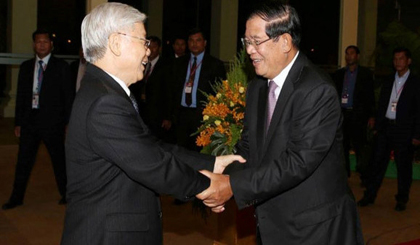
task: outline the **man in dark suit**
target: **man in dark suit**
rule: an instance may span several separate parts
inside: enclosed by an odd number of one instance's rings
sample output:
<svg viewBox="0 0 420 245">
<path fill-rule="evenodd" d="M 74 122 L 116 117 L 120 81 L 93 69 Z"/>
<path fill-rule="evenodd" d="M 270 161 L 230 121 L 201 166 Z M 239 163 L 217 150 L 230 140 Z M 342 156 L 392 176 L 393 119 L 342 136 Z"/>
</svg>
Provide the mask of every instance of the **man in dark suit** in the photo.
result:
<svg viewBox="0 0 420 245">
<path fill-rule="evenodd" d="M 406 209 L 406 205 L 409 199 L 409 193 L 412 179 L 414 147 L 420 144 L 420 80 L 410 71 L 409 67 L 411 63 L 411 55 L 409 50 L 405 48 L 396 48 L 394 52 L 393 64 L 396 71 L 395 75 L 383 83 L 379 100 L 375 128 L 377 135 L 377 144 L 375 152 L 374 160 L 366 185 L 366 190 L 363 197 L 358 203 L 359 206 L 366 206 L 373 203 L 383 180 L 389 162 L 391 150 L 394 150 L 394 158 L 397 167 L 398 191 L 395 197 L 397 203 L 395 207 L 395 211 L 402 211 Z"/>
<path fill-rule="evenodd" d="M 236 165 L 230 165 L 227 170 L 230 174 L 230 183 L 236 203 L 240 209 L 254 205 L 257 219 L 257 238 L 259 244 L 318 245 L 323 244 L 363 244 L 356 203 L 347 183 L 343 155 L 341 125 L 342 121 L 341 110 L 336 91 L 328 75 L 318 70 L 298 48 L 300 40 L 300 22 L 297 13 L 292 6 L 271 2 L 255 8 L 246 22 L 246 31 L 243 41 L 258 76 L 250 82 L 247 92 L 246 107 L 242 137 L 237 146 L 239 154 L 248 159 L 242 169 Z M 230 197 L 229 189 L 225 192 L 221 190 L 218 198 L 213 198 L 210 193 L 203 192 L 198 197 L 217 212 L 223 211 L 223 207 L 220 203 Z"/>
<path fill-rule="evenodd" d="M 181 57 L 176 60 L 173 69 L 174 93 L 173 110 L 176 120 L 176 136 L 177 144 L 192 150 L 199 150 L 195 143 L 196 136 L 190 136 L 195 132 L 201 124 L 202 118 L 202 112 L 204 108 L 203 103 L 206 99 L 202 92 L 210 94 L 214 94 L 212 86 L 217 80 L 226 78 L 226 71 L 222 61 L 205 52 L 207 42 L 203 33 L 200 29 L 196 28 L 190 31 L 188 38 L 188 47 L 190 51 L 190 55 L 186 55 Z"/>
<path fill-rule="evenodd" d="M 61 198 L 59 204 L 66 204 L 66 180 L 64 146 L 64 142 L 65 128 L 68 122 L 75 92 L 74 83 L 72 83 L 69 65 L 64 61 L 53 56 L 51 53 L 53 46 L 50 33 L 45 30 L 37 30 L 32 35 L 33 41 L 33 45 L 36 57 L 22 63 L 19 70 L 15 115 L 15 136 L 20 137 L 19 146 L 18 159 L 16 169 L 13 191 L 8 202 L 1 207 L 4 209 L 9 209 L 23 204 L 24 195 L 30 175 L 32 169 L 36 159 L 36 155 L 41 141 L 43 141 L 50 155 L 57 184 Z"/>
<path fill-rule="evenodd" d="M 140 114 L 142 118 L 151 131 L 153 135 L 162 139 L 165 132 L 162 126 L 165 95 L 165 91 L 163 85 L 165 70 L 166 65 L 167 67 L 167 61 L 160 55 L 161 49 L 161 40 L 156 36 L 149 36 L 150 44 L 149 48 L 150 52 L 147 65 L 145 66 L 144 78 L 140 81 L 130 86 L 130 90 L 134 95 L 137 101 L 139 102 Z"/>
<path fill-rule="evenodd" d="M 346 169 L 349 177 L 351 172 L 350 167 L 349 151 L 352 147 L 356 155 L 357 164 L 356 165 L 356 170 L 361 173 L 362 182 L 366 178 L 364 170 L 362 160 L 363 148 L 367 142 L 367 127 L 373 128 L 374 124 L 374 115 L 375 103 L 374 92 L 373 73 L 368 69 L 358 64 L 360 53 L 358 46 L 351 45 L 346 48 L 345 53 L 346 67 L 340 69 L 336 71 L 333 77 L 339 97 L 344 118 L 343 123 L 343 139 L 344 151 L 346 162 Z"/>
<path fill-rule="evenodd" d="M 143 78 L 144 65 L 150 52 L 148 48 L 150 41 L 145 39 L 146 33 L 143 22 L 147 16 L 126 4 L 112 2 L 99 5 L 86 16 L 82 23 L 82 40 L 85 57 L 88 62 L 87 69 L 74 103 L 66 141 L 67 171 L 68 177 L 67 194 L 68 200 L 62 244 L 99 245 L 162 244 L 162 215 L 158 193 L 171 194 L 181 199 L 186 200 L 209 187 L 209 192 L 217 192 L 220 186 L 228 183 L 228 175 L 212 175 L 211 181 L 196 170 L 201 169 L 211 169 L 220 173 L 228 162 L 238 157 L 228 157 L 216 158 L 209 156 L 187 151 L 177 146 L 164 144 L 151 135 L 138 112 L 138 105 L 128 86 Z"/>
<path fill-rule="evenodd" d="M 163 105 L 162 116 L 163 118 L 162 123 L 162 127 L 165 131 L 164 132 L 164 140 L 171 143 L 176 143 L 175 115 L 173 111 L 175 102 L 173 97 L 177 97 L 173 90 L 176 88 L 175 83 L 172 77 L 172 73 L 175 62 L 176 63 L 177 59 L 186 55 L 186 42 L 185 38 L 180 36 L 176 36 L 173 40 L 172 45 L 173 52 L 169 58 L 167 64 L 165 68 L 163 82 L 163 87 L 165 95 L 163 99 Z"/>
</svg>

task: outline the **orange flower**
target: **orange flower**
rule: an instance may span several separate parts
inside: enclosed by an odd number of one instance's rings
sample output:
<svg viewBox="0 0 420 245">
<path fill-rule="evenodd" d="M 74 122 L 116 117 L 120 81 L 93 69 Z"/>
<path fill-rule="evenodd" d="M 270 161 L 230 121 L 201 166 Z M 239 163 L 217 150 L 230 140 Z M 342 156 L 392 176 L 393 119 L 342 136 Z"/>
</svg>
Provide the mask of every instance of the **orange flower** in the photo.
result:
<svg viewBox="0 0 420 245">
<path fill-rule="evenodd" d="M 224 118 L 230 111 L 226 104 L 208 104 L 203 111 L 203 115 L 207 115 L 211 117 L 213 116 L 215 117 L 219 117 Z"/>
<path fill-rule="evenodd" d="M 206 146 L 211 143 L 210 137 L 212 136 L 215 131 L 215 129 L 211 127 L 207 127 L 205 130 L 201 131 L 199 136 L 197 137 L 196 141 L 196 145 L 198 146 L 202 146 L 202 147 Z"/>
<path fill-rule="evenodd" d="M 244 117 L 244 113 L 242 112 L 237 113 L 235 110 L 233 113 L 233 118 L 234 118 L 236 122 L 240 122 Z"/>
</svg>

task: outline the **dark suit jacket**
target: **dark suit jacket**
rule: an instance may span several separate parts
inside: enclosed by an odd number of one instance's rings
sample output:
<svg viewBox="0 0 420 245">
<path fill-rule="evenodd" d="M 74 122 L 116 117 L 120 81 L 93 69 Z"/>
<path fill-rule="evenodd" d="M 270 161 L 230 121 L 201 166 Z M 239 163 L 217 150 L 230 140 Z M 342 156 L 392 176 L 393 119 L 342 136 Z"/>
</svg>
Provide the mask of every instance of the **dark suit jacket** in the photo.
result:
<svg viewBox="0 0 420 245">
<path fill-rule="evenodd" d="M 237 146 L 238 152 L 248 161 L 243 165 L 235 165 L 226 170 L 231 173 L 230 180 L 235 200 L 239 208 L 255 205 L 259 230 L 263 244 L 356 244 L 356 234 L 362 234 L 356 227 L 357 213 L 356 204 L 347 183 L 347 178 L 344 167 L 341 126 L 342 119 L 336 91 L 328 76 L 318 70 L 301 52 L 292 67 L 281 90 L 267 135 L 265 127 L 267 91 L 267 79 L 255 78 L 249 85 L 247 95 L 244 130 L 240 141 Z M 239 166 L 246 167 L 241 171 Z"/>
<path fill-rule="evenodd" d="M 374 89 L 373 75 L 371 71 L 367 68 L 359 65 L 358 68 L 356 82 L 354 90 L 353 107 L 354 116 L 364 123 L 367 123 L 368 117 L 374 117 L 375 104 Z M 343 87 L 343 83 L 346 69 L 346 66 L 336 71 L 333 77 L 339 97 L 341 103 L 341 96 Z"/>
<path fill-rule="evenodd" d="M 15 114 L 15 126 L 36 126 L 41 128 L 62 127 L 68 123 L 75 93 L 75 87 L 71 80 L 71 75 L 69 66 L 64 60 L 51 56 L 45 70 L 39 98 L 39 103 L 40 107 L 37 111 L 32 109 L 32 102 L 33 80 L 35 64 L 35 58 L 26 61 L 21 64 L 19 72 Z"/>
<path fill-rule="evenodd" d="M 161 210 L 158 193 L 171 194 L 183 200 L 194 195 L 209 187 L 209 179 L 193 169 L 213 169 L 214 157 L 186 151 L 180 148 L 158 142 L 154 137 L 150 136 L 149 131 L 134 108 L 128 96 L 118 83 L 102 70 L 89 63 L 83 81 L 84 86 L 78 91 L 70 120 L 66 142 L 67 170 L 68 177 L 67 196 L 68 200 L 62 244 L 99 245 L 162 244 Z"/>
<path fill-rule="evenodd" d="M 406 81 L 403 89 L 400 95 L 397 105 L 397 112 L 396 116 L 397 126 L 399 128 L 401 140 L 406 141 L 411 144 L 411 138 L 420 139 L 420 79 L 411 72 Z M 375 129 L 379 132 L 383 132 L 386 127 L 386 114 L 392 91 L 394 84 L 395 77 L 393 76 L 388 78 L 382 85 L 380 96 L 378 103 L 377 116 L 376 115 Z"/>
<path fill-rule="evenodd" d="M 155 127 L 160 127 L 163 119 L 163 115 L 162 110 L 164 109 L 165 95 L 165 91 L 163 87 L 165 67 L 166 67 L 167 62 L 161 55 L 152 71 L 147 80 L 147 82 L 143 80 L 131 85 L 130 89 L 134 94 L 139 104 L 140 108 L 140 113 L 143 119 L 148 126 L 152 125 Z M 145 90 L 146 100 L 142 102 L 141 93 L 143 87 Z"/>
</svg>

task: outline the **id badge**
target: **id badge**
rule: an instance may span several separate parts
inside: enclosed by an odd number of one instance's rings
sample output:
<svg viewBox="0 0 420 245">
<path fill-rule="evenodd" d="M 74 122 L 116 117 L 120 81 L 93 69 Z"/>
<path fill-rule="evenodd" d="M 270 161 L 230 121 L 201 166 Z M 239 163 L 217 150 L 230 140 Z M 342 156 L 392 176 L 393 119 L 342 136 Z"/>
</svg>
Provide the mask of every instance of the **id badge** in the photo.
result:
<svg viewBox="0 0 420 245">
<path fill-rule="evenodd" d="M 38 109 L 39 107 L 39 94 L 33 94 L 32 103 L 32 109 Z"/>
<path fill-rule="evenodd" d="M 192 83 L 189 83 L 189 81 L 186 85 L 185 89 L 185 93 L 191 93 L 192 91 Z"/>
<path fill-rule="evenodd" d="M 341 101 L 342 104 L 347 104 L 348 102 L 348 95 L 346 94 L 342 96 Z"/>
<path fill-rule="evenodd" d="M 397 102 L 393 101 L 395 102 L 391 102 L 391 110 L 392 112 L 396 112 L 397 110 Z"/>
</svg>

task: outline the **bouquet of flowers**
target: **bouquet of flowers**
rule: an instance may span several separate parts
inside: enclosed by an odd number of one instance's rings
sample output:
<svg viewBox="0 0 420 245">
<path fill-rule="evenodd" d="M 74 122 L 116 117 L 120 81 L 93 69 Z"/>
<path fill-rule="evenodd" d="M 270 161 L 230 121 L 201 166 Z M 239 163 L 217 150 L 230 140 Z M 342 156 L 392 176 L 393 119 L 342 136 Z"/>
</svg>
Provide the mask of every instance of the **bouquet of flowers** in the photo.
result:
<svg viewBox="0 0 420 245">
<path fill-rule="evenodd" d="M 245 107 L 245 100 L 248 77 L 249 77 L 249 60 L 245 50 L 242 50 L 231 64 L 227 76 L 227 80 L 216 83 L 213 88 L 216 95 L 208 94 L 204 93 L 207 98 L 203 112 L 203 119 L 202 124 L 196 133 L 198 135 L 196 141 L 197 146 L 203 147 L 201 153 L 211 154 L 216 156 L 221 155 L 231 154 L 236 152 L 235 146 L 240 138 L 243 127 L 243 122 Z"/>
</svg>

